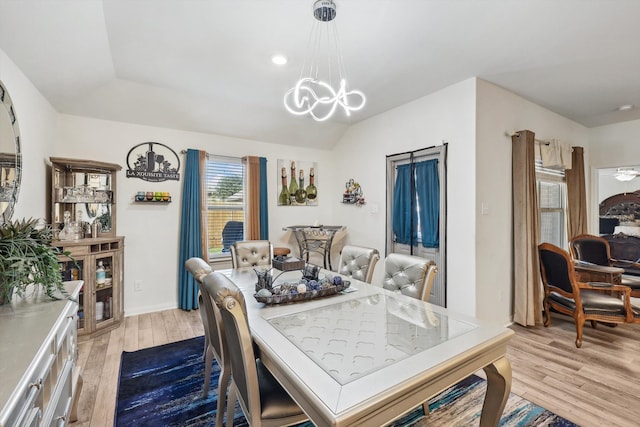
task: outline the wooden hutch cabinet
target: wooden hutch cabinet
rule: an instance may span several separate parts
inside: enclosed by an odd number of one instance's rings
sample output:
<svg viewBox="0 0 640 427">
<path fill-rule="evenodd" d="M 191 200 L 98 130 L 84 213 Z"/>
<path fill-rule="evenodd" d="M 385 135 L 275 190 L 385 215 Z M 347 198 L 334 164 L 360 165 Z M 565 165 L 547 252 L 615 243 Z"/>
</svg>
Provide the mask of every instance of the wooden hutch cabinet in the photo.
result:
<svg viewBox="0 0 640 427">
<path fill-rule="evenodd" d="M 51 223 L 59 235 L 51 244 L 68 253 L 70 257 L 60 255 L 59 259 L 64 280 L 84 280 L 84 285 L 79 296 L 78 321 L 78 336 L 93 337 L 117 328 L 123 320 L 124 252 L 124 237 L 116 235 L 116 174 L 121 169 L 120 165 L 102 162 L 51 157 Z M 100 224 L 98 230 L 91 225 Z"/>
</svg>

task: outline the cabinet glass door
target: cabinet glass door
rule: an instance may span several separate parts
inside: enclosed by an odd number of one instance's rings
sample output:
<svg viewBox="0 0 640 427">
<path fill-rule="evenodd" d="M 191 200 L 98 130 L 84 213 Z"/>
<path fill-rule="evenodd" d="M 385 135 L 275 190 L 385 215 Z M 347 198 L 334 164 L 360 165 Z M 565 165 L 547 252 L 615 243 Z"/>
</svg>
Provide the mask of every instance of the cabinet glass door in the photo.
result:
<svg viewBox="0 0 640 427">
<path fill-rule="evenodd" d="M 96 274 L 95 281 L 95 304 L 96 328 L 100 328 L 104 324 L 109 322 L 113 317 L 114 298 L 113 287 L 114 256 L 112 254 L 99 255 L 95 257 L 95 270 Z"/>
</svg>

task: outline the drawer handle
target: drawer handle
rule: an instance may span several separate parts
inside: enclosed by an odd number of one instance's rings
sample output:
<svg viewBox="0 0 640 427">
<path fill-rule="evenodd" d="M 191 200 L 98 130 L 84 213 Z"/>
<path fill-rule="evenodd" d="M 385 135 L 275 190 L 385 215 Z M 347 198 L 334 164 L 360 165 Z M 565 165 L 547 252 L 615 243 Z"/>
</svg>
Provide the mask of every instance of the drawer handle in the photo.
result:
<svg viewBox="0 0 640 427">
<path fill-rule="evenodd" d="M 29 384 L 29 387 L 35 387 L 36 389 L 40 389 L 42 386 L 42 378 L 39 378 L 37 382 Z"/>
</svg>

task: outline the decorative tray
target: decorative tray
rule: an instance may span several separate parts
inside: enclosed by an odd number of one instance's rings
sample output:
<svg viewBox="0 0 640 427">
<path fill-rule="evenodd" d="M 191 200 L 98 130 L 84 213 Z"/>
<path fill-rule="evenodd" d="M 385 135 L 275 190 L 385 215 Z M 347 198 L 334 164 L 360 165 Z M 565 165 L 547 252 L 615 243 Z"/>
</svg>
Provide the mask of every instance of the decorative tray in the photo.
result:
<svg viewBox="0 0 640 427">
<path fill-rule="evenodd" d="M 259 303 L 260 302 L 267 304 L 279 304 L 304 301 L 336 294 L 342 291 L 350 286 L 350 281 L 343 280 L 342 282 L 336 285 L 332 284 L 327 284 L 326 287 L 322 287 L 318 289 L 309 289 L 309 285 L 304 285 L 307 289 L 303 292 L 297 292 L 300 285 L 299 283 L 287 283 L 274 287 L 272 295 L 268 296 L 262 296 L 257 293 L 253 295 Z M 283 288 L 288 286 L 290 289 L 285 293 L 276 293 Z"/>
</svg>

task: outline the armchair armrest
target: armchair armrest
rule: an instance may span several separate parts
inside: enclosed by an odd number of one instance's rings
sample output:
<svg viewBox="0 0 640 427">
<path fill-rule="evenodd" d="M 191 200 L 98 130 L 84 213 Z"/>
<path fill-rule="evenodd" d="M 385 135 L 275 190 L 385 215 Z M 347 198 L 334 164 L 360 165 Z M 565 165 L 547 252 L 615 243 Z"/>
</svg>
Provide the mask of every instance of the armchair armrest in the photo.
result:
<svg viewBox="0 0 640 427">
<path fill-rule="evenodd" d="M 610 293 L 614 292 L 623 296 L 623 301 L 626 315 L 625 322 L 633 323 L 634 313 L 631 304 L 631 288 L 623 285 L 616 285 L 600 282 L 576 282 L 578 287 L 578 288 Z"/>
<path fill-rule="evenodd" d="M 640 263 L 633 261 L 615 259 L 611 258 L 612 266 L 625 269 L 625 273 L 640 275 Z"/>
</svg>

